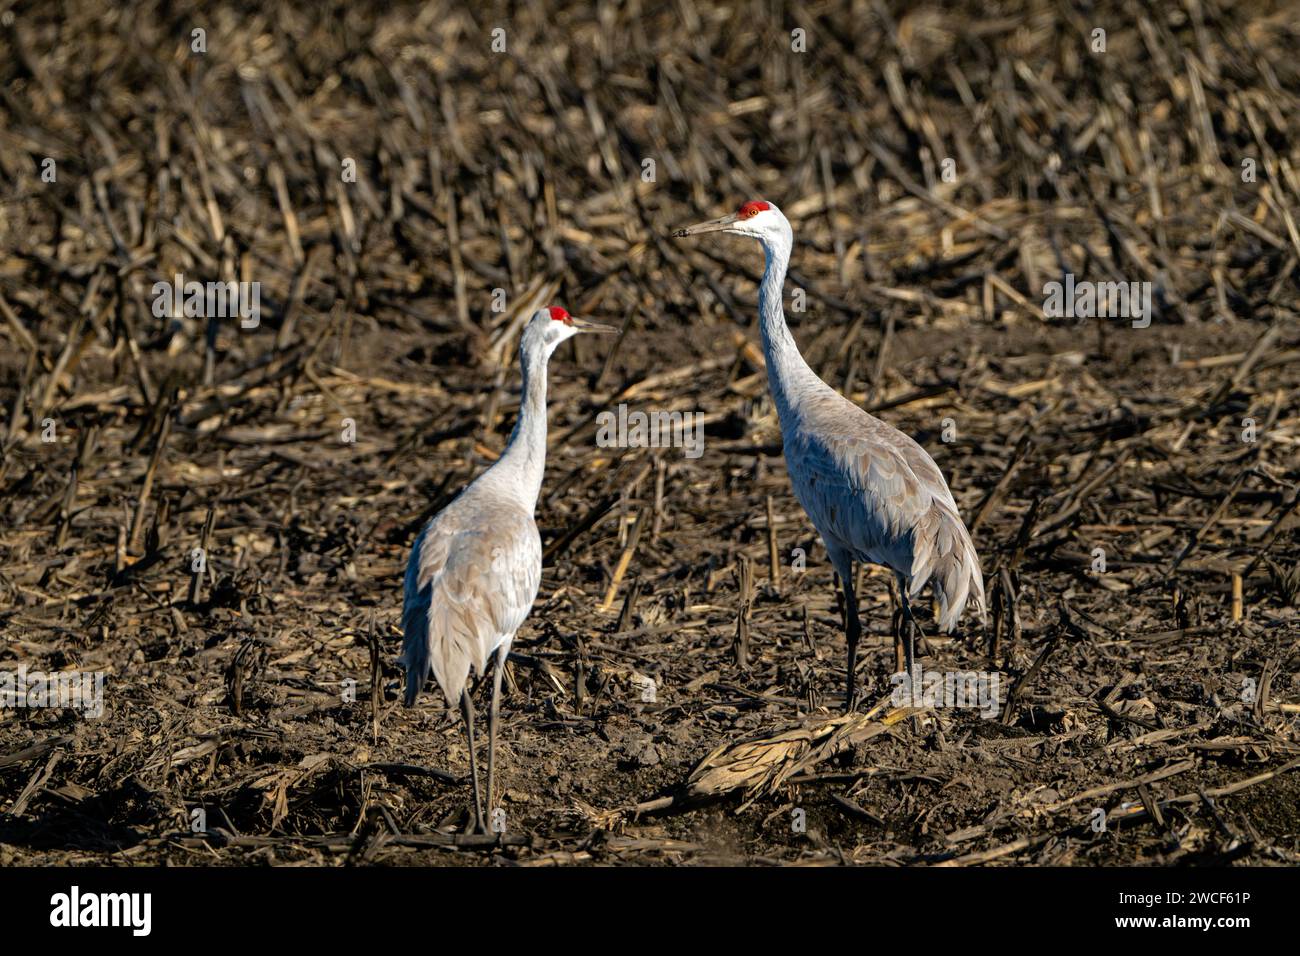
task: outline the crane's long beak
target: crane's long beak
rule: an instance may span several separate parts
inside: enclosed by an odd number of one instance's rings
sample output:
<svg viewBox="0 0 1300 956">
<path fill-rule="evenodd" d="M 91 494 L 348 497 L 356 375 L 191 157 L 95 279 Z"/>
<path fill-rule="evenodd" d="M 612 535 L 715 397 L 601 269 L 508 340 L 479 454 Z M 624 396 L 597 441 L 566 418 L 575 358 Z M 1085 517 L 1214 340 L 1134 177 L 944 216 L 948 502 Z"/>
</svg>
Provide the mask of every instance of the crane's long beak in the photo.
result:
<svg viewBox="0 0 1300 956">
<path fill-rule="evenodd" d="M 576 317 L 571 317 L 572 327 L 579 332 L 604 333 L 619 333 L 619 329 L 611 326 Z"/>
<path fill-rule="evenodd" d="M 738 215 L 732 214 L 713 220 L 700 223 L 676 230 L 672 235 L 677 238 L 715 232 L 725 231 L 738 220 Z"/>
</svg>

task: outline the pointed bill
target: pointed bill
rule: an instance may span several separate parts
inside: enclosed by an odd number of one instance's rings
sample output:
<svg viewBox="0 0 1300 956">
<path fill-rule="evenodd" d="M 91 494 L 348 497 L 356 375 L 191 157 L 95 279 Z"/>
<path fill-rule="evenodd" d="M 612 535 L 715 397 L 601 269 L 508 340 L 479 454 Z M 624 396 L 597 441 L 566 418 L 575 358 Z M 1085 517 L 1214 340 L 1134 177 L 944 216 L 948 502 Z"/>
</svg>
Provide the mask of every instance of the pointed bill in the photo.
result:
<svg viewBox="0 0 1300 956">
<path fill-rule="evenodd" d="M 617 333 L 621 330 L 615 327 L 576 317 L 571 317 L 572 327 L 579 332 L 602 333 Z"/>
<path fill-rule="evenodd" d="M 735 214 L 730 214 L 717 219 L 700 223 L 676 230 L 672 236 L 678 238 L 726 230 L 740 218 Z"/>
</svg>

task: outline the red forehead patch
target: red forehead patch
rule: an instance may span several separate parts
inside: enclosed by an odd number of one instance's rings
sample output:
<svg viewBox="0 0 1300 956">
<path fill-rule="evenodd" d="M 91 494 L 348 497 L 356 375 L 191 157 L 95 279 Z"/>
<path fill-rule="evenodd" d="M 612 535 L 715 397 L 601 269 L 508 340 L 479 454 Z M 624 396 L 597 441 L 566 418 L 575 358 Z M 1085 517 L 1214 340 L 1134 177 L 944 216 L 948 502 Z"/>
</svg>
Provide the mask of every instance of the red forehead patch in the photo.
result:
<svg viewBox="0 0 1300 956">
<path fill-rule="evenodd" d="M 771 208 L 769 202 L 758 200 L 747 202 L 741 206 L 738 212 L 738 216 L 743 219 L 747 219 Z"/>
<path fill-rule="evenodd" d="M 563 322 L 570 325 L 572 324 L 572 319 L 569 313 L 563 307 L 553 306 L 548 309 L 552 320 Z"/>
</svg>

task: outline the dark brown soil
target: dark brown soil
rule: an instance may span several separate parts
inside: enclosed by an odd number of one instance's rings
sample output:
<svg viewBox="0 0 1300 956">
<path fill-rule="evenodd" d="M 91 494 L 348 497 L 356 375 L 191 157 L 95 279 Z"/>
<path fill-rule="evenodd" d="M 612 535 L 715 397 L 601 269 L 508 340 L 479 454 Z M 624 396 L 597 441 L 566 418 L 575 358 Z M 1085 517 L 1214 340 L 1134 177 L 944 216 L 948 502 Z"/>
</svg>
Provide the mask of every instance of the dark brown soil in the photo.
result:
<svg viewBox="0 0 1300 956">
<path fill-rule="evenodd" d="M 1053 3 L 869 4 L 681 4 L 497 6 L 214 4 L 172 11 L 74 1 L 48 12 L 19 10 L 0 29 L 0 636 L 0 670 L 104 672 L 104 717 L 63 709 L 0 709 L 0 864 L 447 863 L 1279 864 L 1300 861 L 1299 658 L 1300 362 L 1296 23 L 1284 4 L 1095 5 L 1087 16 Z M 754 327 L 758 248 L 740 240 L 670 240 L 671 230 L 761 196 L 781 205 L 797 231 L 787 302 L 800 347 L 825 379 L 932 451 L 973 530 L 995 614 L 939 636 L 922 608 L 924 668 L 1000 672 L 1004 712 L 941 708 L 880 727 L 894 663 L 888 576 L 863 573 L 862 718 L 840 725 L 845 647 L 831 567 L 789 487 Z M 500 754 L 505 836 L 493 849 L 445 846 L 467 825 L 467 750 L 457 718 L 432 687 L 410 711 L 398 705 L 402 567 L 418 528 L 501 450 L 515 418 L 517 322 L 548 302 L 627 329 L 619 341 L 578 338 L 551 362 L 551 453 L 537 517 L 548 556 L 541 593 L 508 665 Z M 175 275 L 261 282 L 261 325 L 154 318 L 152 285 Z M 1043 316 L 1043 284 L 1063 277 L 1154 284 L 1152 324 Z M 599 448 L 595 415 L 625 402 L 631 410 L 703 412 L 706 450 Z M 734 790 L 701 782 L 741 744 L 803 726 L 829 747 L 763 748 L 762 771 L 799 770 Z M 371 636 L 380 661 L 378 731 L 371 702 Z M 750 575 L 747 654 L 736 645 Z M 190 573 L 208 521 L 206 574 Z M 1243 576 L 1241 619 L 1233 620 L 1233 575 Z"/>
</svg>

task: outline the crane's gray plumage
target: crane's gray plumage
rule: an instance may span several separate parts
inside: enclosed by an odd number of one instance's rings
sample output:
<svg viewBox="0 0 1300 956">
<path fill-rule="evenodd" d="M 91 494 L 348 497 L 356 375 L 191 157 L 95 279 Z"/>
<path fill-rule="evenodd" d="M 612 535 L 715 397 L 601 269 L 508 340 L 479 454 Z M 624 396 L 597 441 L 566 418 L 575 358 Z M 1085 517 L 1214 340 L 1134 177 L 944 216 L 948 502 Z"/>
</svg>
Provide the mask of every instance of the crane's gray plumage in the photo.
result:
<svg viewBox="0 0 1300 956">
<path fill-rule="evenodd" d="M 541 578 L 542 550 L 534 515 L 545 466 L 547 421 L 546 400 L 547 362 L 557 346 L 577 332 L 616 330 L 574 317 L 558 306 L 536 311 L 521 335 L 520 351 L 523 386 L 519 417 L 502 456 L 427 524 L 413 545 L 405 576 L 402 624 L 404 634 L 403 649 L 398 661 L 406 670 L 405 704 L 413 705 L 431 672 L 451 705 L 461 701 L 469 744 L 477 830 L 483 830 L 483 815 L 474 756 L 473 711 L 468 692 L 469 673 L 484 674 L 490 656 L 497 654 L 489 726 L 488 800 L 492 800 L 495 738 L 503 665 L 516 632 L 526 618 L 537 595 Z"/>
<path fill-rule="evenodd" d="M 978 558 L 951 494 L 935 462 L 909 437 L 871 416 L 828 388 L 823 393 L 807 397 L 790 413 L 791 425 L 782 427 L 788 471 L 798 500 L 822 535 L 830 553 L 891 568 L 907 580 L 909 597 L 915 597 L 931 579 L 940 603 L 940 628 L 952 630 L 969 599 L 982 610 L 984 594 Z"/>
<path fill-rule="evenodd" d="M 426 526 L 415 542 L 406 571 L 403 622 L 405 638 L 400 663 L 407 670 L 405 703 L 411 706 L 431 671 L 449 704 L 456 705 L 471 673 L 484 674 L 489 657 L 510 641 L 529 613 L 540 584 L 542 549 L 532 511 L 502 495 L 491 493 L 491 486 L 474 483 Z"/>
<path fill-rule="evenodd" d="M 795 494 L 821 535 L 844 588 L 849 608 L 849 702 L 851 706 L 855 646 L 859 626 L 851 574 L 853 561 L 876 563 L 894 570 L 904 590 L 904 603 L 932 582 L 940 603 L 939 626 L 950 631 L 968 603 L 984 615 L 984 591 L 978 556 L 942 473 L 927 452 L 908 436 L 864 411 L 822 381 L 803 360 L 785 321 L 782 303 L 784 281 L 793 244 L 791 225 L 774 204 L 758 201 L 744 204 L 738 213 L 677 231 L 678 236 L 722 232 L 759 238 L 767 260 L 759 291 L 761 327 L 770 390 L 777 408 L 788 471 Z"/>
</svg>

